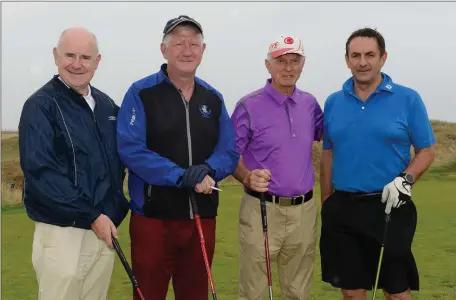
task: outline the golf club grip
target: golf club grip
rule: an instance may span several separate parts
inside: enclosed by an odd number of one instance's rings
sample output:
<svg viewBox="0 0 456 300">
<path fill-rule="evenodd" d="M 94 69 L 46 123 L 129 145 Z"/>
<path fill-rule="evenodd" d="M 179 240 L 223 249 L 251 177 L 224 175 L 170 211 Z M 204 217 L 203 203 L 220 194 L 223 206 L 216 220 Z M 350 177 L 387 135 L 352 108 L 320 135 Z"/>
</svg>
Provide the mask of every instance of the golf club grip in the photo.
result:
<svg viewBox="0 0 456 300">
<path fill-rule="evenodd" d="M 267 215 L 266 206 L 265 195 L 263 191 L 260 195 L 261 214 L 262 220 L 262 226 L 264 235 L 264 239 L 265 255 L 266 261 L 267 275 L 269 290 L 269 294 L 271 300 L 272 298 L 272 279 L 270 261 L 269 245 L 268 236 L 268 230 Z"/>
<path fill-rule="evenodd" d="M 265 197 L 264 193 L 261 193 L 260 196 L 261 214 L 262 222 L 262 226 L 263 232 L 267 232 L 268 228 L 267 219 L 266 204 Z"/>
<path fill-rule="evenodd" d="M 385 219 L 385 226 L 383 234 L 382 245 L 383 247 L 385 244 L 387 236 L 387 232 L 388 226 L 390 219 L 390 214 L 386 214 Z"/>
<path fill-rule="evenodd" d="M 132 283 L 135 288 L 138 288 L 139 284 L 138 283 L 133 275 L 133 273 L 119 244 L 117 239 L 113 236 L 112 237 L 112 241 L 115 249 L 120 259 L 120 260 L 124 267 Z"/>
<path fill-rule="evenodd" d="M 194 192 L 193 190 L 189 189 L 189 194 L 191 205 L 192 210 L 194 214 L 199 214 L 198 206 L 197 206 L 195 197 Z"/>
</svg>

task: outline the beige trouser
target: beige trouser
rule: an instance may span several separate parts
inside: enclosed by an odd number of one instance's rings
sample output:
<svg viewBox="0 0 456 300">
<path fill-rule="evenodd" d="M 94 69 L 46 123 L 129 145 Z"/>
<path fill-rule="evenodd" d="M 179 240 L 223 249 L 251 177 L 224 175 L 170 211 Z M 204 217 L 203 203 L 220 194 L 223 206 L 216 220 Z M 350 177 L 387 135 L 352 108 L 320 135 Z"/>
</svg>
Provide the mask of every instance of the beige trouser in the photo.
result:
<svg viewBox="0 0 456 300">
<path fill-rule="evenodd" d="M 304 204 L 292 206 L 283 206 L 266 201 L 267 207 L 268 234 L 271 264 L 277 263 L 280 287 L 283 300 L 305 300 L 309 299 L 314 266 L 317 218 L 317 209 L 314 198 Z M 262 227 L 260 200 L 244 193 L 240 206 L 239 226 L 239 300 L 260 300 L 267 299 L 268 291 L 264 242 Z"/>
<path fill-rule="evenodd" d="M 38 300 L 106 300 L 114 262 L 114 250 L 109 249 L 103 241 L 98 239 L 93 231 L 80 229 L 72 227 L 62 227 L 36 222 L 33 242 L 32 261 L 36 273 L 39 286 Z"/>
</svg>

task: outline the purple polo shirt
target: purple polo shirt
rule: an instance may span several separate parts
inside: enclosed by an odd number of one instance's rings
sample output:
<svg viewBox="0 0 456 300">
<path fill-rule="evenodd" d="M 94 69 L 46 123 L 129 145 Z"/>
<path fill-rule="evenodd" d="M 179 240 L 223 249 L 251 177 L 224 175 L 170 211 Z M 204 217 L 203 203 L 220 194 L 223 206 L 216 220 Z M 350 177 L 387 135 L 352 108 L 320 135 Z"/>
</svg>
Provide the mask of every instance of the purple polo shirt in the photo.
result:
<svg viewBox="0 0 456 300">
<path fill-rule="evenodd" d="M 271 79 L 268 79 L 264 88 L 255 91 L 245 96 L 239 100 L 231 117 L 236 133 L 236 149 L 242 156 L 243 162 L 249 170 L 258 169 L 269 169 L 272 175 L 269 187 L 269 192 L 274 195 L 281 196 L 294 196 L 304 194 L 312 189 L 315 183 L 315 178 L 312 159 L 312 145 L 314 141 L 320 141 L 322 132 L 323 111 L 314 96 L 295 87 L 293 94 L 289 97 L 279 92 L 270 85 Z"/>
</svg>

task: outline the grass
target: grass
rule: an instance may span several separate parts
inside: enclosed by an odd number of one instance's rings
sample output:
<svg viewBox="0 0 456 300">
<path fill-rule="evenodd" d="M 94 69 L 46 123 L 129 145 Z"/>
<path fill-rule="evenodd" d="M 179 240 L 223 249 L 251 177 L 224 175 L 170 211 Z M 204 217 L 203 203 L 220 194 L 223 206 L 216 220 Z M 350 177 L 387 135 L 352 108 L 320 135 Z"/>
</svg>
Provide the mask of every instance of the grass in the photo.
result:
<svg viewBox="0 0 456 300">
<path fill-rule="evenodd" d="M 412 192 L 418 209 L 419 221 L 413 247 L 421 276 L 421 291 L 415 295 L 413 299 L 430 300 L 434 299 L 445 300 L 456 300 L 456 246 L 454 237 L 456 236 L 456 203 L 453 198 L 456 193 L 456 186 L 453 181 L 445 180 L 428 179 L 419 181 Z M 37 285 L 34 272 L 31 263 L 31 246 L 33 234 L 33 223 L 27 217 L 22 208 L 4 208 L 2 218 L 2 289 L 1 300 L 28 300 L 37 299 Z M 242 192 L 239 186 L 232 185 L 223 187 L 220 209 L 218 220 L 216 252 L 214 260 L 213 273 L 218 299 L 237 299 L 237 274 L 238 270 L 237 259 L 238 232 L 237 223 L 239 204 Z M 130 300 L 132 292 L 129 280 L 119 260 L 117 258 L 113 275 L 108 299 L 123 300 Z M 320 280 L 320 262 L 317 254 L 311 299 L 320 299 L 325 300 L 340 299 L 340 293 Z M 128 259 L 130 255 L 127 219 L 119 228 L 119 237 L 121 245 Z M 280 299 L 280 291 L 274 266 L 274 285 L 275 299 Z M 173 299 L 171 291 L 167 299 Z M 384 299 L 379 294 L 376 299 Z M 315 197 L 319 197 L 318 192 Z"/>
<path fill-rule="evenodd" d="M 413 191 L 414 199 L 417 205 L 419 220 L 413 248 L 421 275 L 421 291 L 415 295 L 413 299 L 430 300 L 456 300 L 456 246 L 455 242 L 456 230 L 456 203 L 455 199 L 456 189 L 456 123 L 431 121 L 437 142 L 437 156 L 435 164 L 423 178 L 418 182 Z M 2 132 L 2 253 L 1 300 L 26 300 L 37 299 L 37 284 L 31 261 L 31 248 L 33 233 L 33 224 L 21 206 L 22 173 L 20 169 L 17 145 L 18 141 L 17 132 Z M 217 228 L 217 242 L 213 270 L 218 299 L 237 299 L 237 265 L 238 229 L 237 224 L 239 204 L 242 193 L 240 186 L 234 183 L 232 178 L 224 179 Z M 131 284 L 119 260 L 117 258 L 108 298 L 115 300 L 131 299 Z M 333 300 L 341 299 L 340 292 L 321 282 L 320 262 L 317 254 L 311 299 Z M 128 229 L 128 217 L 119 228 L 120 243 L 128 259 L 130 255 Z M 314 167 L 317 174 L 319 171 L 319 157 L 322 144 L 316 143 L 313 149 Z M 281 299 L 277 276 L 274 271 L 274 289 L 275 299 Z M 319 199 L 317 186 L 315 198 Z M 173 299 L 171 290 L 168 299 Z M 376 299 L 384 299 L 381 295 Z"/>
</svg>

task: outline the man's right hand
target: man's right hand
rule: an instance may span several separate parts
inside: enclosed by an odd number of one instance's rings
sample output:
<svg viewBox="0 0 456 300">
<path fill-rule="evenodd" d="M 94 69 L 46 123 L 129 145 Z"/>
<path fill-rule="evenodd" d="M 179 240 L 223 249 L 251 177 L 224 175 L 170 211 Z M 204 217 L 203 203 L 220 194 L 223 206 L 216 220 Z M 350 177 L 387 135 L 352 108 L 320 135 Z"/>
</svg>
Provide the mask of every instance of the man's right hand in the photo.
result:
<svg viewBox="0 0 456 300">
<path fill-rule="evenodd" d="M 98 238 L 104 241 L 108 247 L 113 248 L 112 240 L 112 236 L 116 237 L 117 239 L 117 229 L 110 219 L 110 218 L 103 214 L 102 214 L 92 223 L 91 227 L 94 232 Z"/>
<path fill-rule="evenodd" d="M 269 182 L 271 178 L 271 172 L 267 169 L 256 169 L 252 171 L 251 171 L 245 179 L 244 184 L 249 188 L 254 191 L 261 192 L 267 192 L 268 190 Z"/>
<path fill-rule="evenodd" d="M 211 170 L 208 165 L 204 164 L 199 164 L 201 165 L 193 165 L 186 169 L 183 175 L 182 182 L 183 186 L 187 188 L 195 188 L 195 186 L 203 181 L 205 177 L 211 173 Z"/>
<path fill-rule="evenodd" d="M 198 193 L 208 194 L 212 194 L 212 189 L 210 188 L 215 186 L 215 181 L 208 175 L 206 175 L 202 182 L 197 184 L 196 185 L 194 190 Z"/>
</svg>

